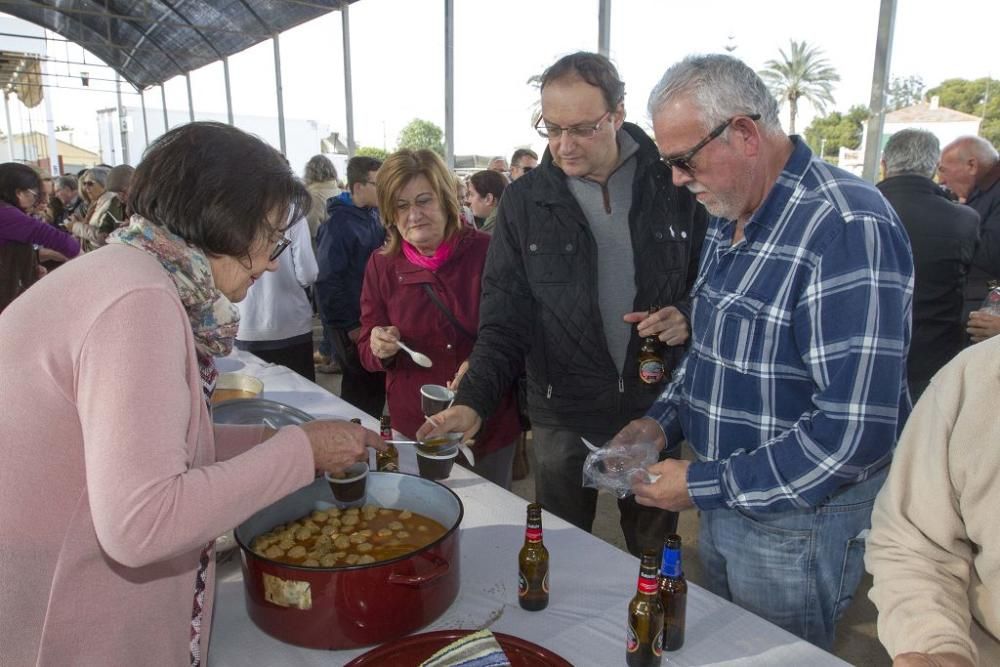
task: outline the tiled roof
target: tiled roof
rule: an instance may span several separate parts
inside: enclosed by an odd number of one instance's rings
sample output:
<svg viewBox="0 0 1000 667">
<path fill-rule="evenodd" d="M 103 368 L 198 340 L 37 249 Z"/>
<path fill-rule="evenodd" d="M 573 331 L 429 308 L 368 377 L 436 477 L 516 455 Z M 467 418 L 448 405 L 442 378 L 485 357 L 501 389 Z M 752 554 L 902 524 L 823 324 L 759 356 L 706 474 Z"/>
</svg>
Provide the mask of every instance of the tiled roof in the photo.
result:
<svg viewBox="0 0 1000 667">
<path fill-rule="evenodd" d="M 964 122 L 979 121 L 980 117 L 944 107 L 934 107 L 927 103 L 921 103 L 887 113 L 885 119 L 885 123 L 917 123 L 940 122 Z"/>
</svg>

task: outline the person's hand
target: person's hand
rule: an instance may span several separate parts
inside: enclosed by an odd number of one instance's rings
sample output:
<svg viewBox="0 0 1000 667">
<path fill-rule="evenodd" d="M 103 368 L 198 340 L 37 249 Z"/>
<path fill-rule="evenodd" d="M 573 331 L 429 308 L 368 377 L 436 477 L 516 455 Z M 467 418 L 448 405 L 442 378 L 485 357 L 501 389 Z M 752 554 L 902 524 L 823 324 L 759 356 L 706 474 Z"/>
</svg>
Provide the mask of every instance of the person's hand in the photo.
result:
<svg viewBox="0 0 1000 667">
<path fill-rule="evenodd" d="M 449 408 L 430 417 L 418 430 L 416 434 L 416 439 L 421 441 L 433 436 L 441 435 L 451 432 L 463 432 L 463 442 L 468 442 L 476 435 L 482 424 L 482 419 L 472 408 L 462 405 L 457 405 Z"/>
<path fill-rule="evenodd" d="M 974 667 L 974 663 L 965 657 L 954 653 L 937 653 L 933 654 L 912 652 L 897 655 L 893 661 L 892 667 Z"/>
<path fill-rule="evenodd" d="M 452 380 L 447 383 L 446 385 L 449 390 L 456 391 L 458 390 L 459 385 L 469 368 L 468 360 L 462 362 L 462 363 L 457 370 Z"/>
<path fill-rule="evenodd" d="M 647 467 L 647 471 L 652 475 L 660 475 L 659 479 L 652 483 L 634 482 L 632 488 L 637 504 L 656 507 L 672 511 L 679 511 L 695 507 L 689 496 L 686 477 L 690 462 L 685 460 L 667 459 Z"/>
<path fill-rule="evenodd" d="M 400 333 L 397 327 L 392 326 L 386 327 L 374 327 L 371 332 L 370 339 L 370 347 L 373 354 L 380 359 L 388 359 L 396 355 L 400 349 L 398 343 L 400 337 Z"/>
<path fill-rule="evenodd" d="M 45 276 L 48 272 L 48 271 L 43 265 L 39 264 L 35 266 L 36 274 L 36 280 L 39 280 Z"/>
<path fill-rule="evenodd" d="M 967 330 L 973 342 L 977 343 L 985 340 L 1000 333 L 1000 315 L 996 315 L 990 314 L 984 311 L 974 311 L 970 313 L 967 325 Z"/>
<path fill-rule="evenodd" d="M 59 252 L 46 248 L 39 248 L 38 253 L 38 258 L 40 262 L 54 261 L 59 262 L 64 262 L 68 261 L 68 258 Z"/>
<path fill-rule="evenodd" d="M 632 421 L 625 425 L 612 439 L 609 444 L 631 445 L 638 443 L 654 443 L 659 451 L 667 445 L 666 437 L 662 428 L 656 420 L 649 417 L 644 417 Z"/>
<path fill-rule="evenodd" d="M 386 446 L 377 433 L 369 430 L 360 425 L 344 421 L 318 420 L 299 425 L 308 436 L 314 457 L 314 468 L 326 472 L 339 473 L 354 463 L 360 461 L 368 461 L 368 446 L 378 450 L 385 450 Z"/>
<path fill-rule="evenodd" d="M 637 331 L 639 336 L 643 338 L 655 335 L 666 345 L 675 346 L 684 344 L 689 337 L 690 333 L 689 321 L 675 306 L 668 306 L 651 314 L 644 312 L 633 312 L 625 314 L 623 318 L 625 322 L 638 324 Z"/>
</svg>

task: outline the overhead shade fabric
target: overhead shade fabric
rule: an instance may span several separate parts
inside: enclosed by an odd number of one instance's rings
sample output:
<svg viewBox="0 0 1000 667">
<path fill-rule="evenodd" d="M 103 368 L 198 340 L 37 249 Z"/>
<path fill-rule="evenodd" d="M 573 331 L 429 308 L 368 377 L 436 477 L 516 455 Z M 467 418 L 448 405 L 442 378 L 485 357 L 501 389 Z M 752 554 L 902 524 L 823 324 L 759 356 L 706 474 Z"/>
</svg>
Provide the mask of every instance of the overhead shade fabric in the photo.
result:
<svg viewBox="0 0 1000 667">
<path fill-rule="evenodd" d="M 29 3 L 1 3 L 0 9 L 6 13 L 46 28 L 82 46 L 113 68 L 125 79 L 140 89 L 158 84 L 244 50 L 281 32 L 334 10 L 344 4 L 338 0 L 116 0 L 34 0 Z"/>
<path fill-rule="evenodd" d="M 0 51 L 0 87 L 5 93 L 10 92 L 16 93 L 20 101 L 27 107 L 32 108 L 40 104 L 43 99 L 43 92 L 41 70 L 41 65 L 37 56 L 8 51 Z"/>
</svg>

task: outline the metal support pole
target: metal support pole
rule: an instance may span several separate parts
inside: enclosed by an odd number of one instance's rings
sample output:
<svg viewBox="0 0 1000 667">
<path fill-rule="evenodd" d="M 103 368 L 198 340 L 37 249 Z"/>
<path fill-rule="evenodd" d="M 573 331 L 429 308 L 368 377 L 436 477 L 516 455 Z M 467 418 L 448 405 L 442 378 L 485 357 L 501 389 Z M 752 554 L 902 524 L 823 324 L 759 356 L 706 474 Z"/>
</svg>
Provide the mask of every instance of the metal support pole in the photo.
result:
<svg viewBox="0 0 1000 667">
<path fill-rule="evenodd" d="M 186 84 L 187 88 L 188 103 L 189 109 L 189 118 L 190 122 L 194 122 L 195 118 L 194 113 L 193 98 L 191 82 L 190 73 L 185 73 Z"/>
<path fill-rule="evenodd" d="M 599 21 L 598 52 L 605 57 L 609 57 L 610 34 L 611 22 L 611 0 L 599 0 Z"/>
<path fill-rule="evenodd" d="M 224 78 L 226 99 L 228 123 L 229 125 L 234 126 L 234 117 L 232 103 L 230 74 L 229 67 L 229 61 L 228 56 L 223 58 L 222 63 L 223 61 Z"/>
<path fill-rule="evenodd" d="M 147 113 L 144 96 L 144 90 L 140 89 L 139 91 L 142 115 L 144 136 L 144 149 L 149 146 L 149 138 Z"/>
<path fill-rule="evenodd" d="M 454 169 L 455 164 L 454 145 L 454 0 L 445 0 L 445 160 L 449 169 Z"/>
<path fill-rule="evenodd" d="M 881 151 L 886 99 L 889 82 L 890 65 L 896 8 L 896 0 L 881 0 L 879 18 L 870 102 L 871 115 L 868 120 L 863 173 L 863 179 L 873 184 L 877 178 Z"/>
<path fill-rule="evenodd" d="M 169 130 L 169 122 L 165 89 L 165 83 L 160 83 L 161 90 L 161 94 L 163 111 L 164 127 L 164 134 Z"/>
<path fill-rule="evenodd" d="M 8 161 L 15 162 L 14 143 L 15 139 L 12 130 L 11 116 L 9 106 L 9 93 L 4 92 L 4 103 L 6 126 L 7 139 L 8 157 Z"/>
<path fill-rule="evenodd" d="M 280 49 L 279 34 L 275 33 L 272 38 L 274 47 L 275 75 L 275 83 L 277 99 L 278 122 L 279 136 L 280 152 L 287 157 L 286 137 L 285 130 L 283 99 L 283 92 L 281 72 Z"/>
<path fill-rule="evenodd" d="M 60 172 L 58 156 L 58 149 L 55 130 L 54 116 L 52 110 L 51 96 L 48 91 L 43 91 L 43 97 L 45 106 L 47 137 L 47 150 L 49 158 L 49 168 L 50 174 L 54 177 L 60 176 Z M 42 65 L 44 77 L 47 69 L 43 61 Z"/>
<path fill-rule="evenodd" d="M 120 133 L 122 150 L 122 164 L 129 164 L 130 160 L 129 158 L 128 133 L 125 114 L 121 94 L 121 77 L 116 72 L 116 89 L 117 105 L 118 121 Z"/>
<path fill-rule="evenodd" d="M 352 85 L 352 75 L 350 45 L 349 3 L 345 0 L 341 5 L 343 56 L 344 68 L 345 104 L 348 155 L 354 157 L 356 150 L 354 135 L 353 100 Z"/>
</svg>

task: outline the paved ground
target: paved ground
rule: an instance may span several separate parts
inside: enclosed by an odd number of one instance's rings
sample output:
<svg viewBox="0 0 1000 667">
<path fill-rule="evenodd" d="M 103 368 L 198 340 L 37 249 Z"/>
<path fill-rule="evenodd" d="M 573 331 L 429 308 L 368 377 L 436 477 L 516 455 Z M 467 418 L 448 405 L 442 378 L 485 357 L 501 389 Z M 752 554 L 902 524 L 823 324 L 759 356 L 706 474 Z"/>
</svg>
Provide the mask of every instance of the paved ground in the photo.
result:
<svg viewBox="0 0 1000 667">
<path fill-rule="evenodd" d="M 834 652 L 850 664 L 865 667 L 878 667 L 891 665 L 891 661 L 876 637 L 875 619 L 877 611 L 866 595 L 872 583 L 870 577 L 866 575 L 850 607 L 838 627 L 838 636 Z M 682 538 L 684 570 L 688 580 L 696 584 L 702 581 L 702 574 L 697 552 L 698 515 L 695 511 L 682 512 L 678 531 Z M 597 514 L 593 530 L 593 534 L 624 551 L 626 547 L 618 523 L 618 512 L 614 496 L 602 493 L 599 498 Z M 524 480 L 514 482 L 512 491 L 529 501 L 534 499 L 534 479 L 530 477 Z M 317 383 L 333 393 L 340 394 L 340 375 L 317 374 Z"/>
</svg>

